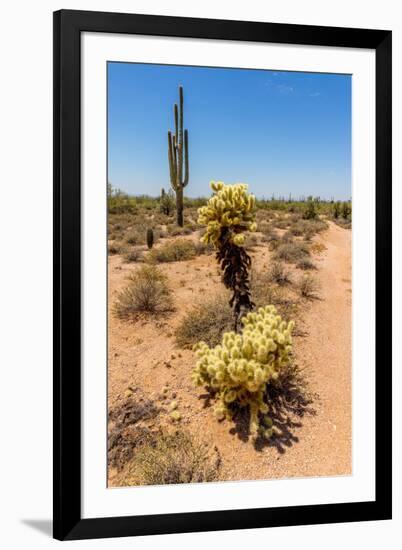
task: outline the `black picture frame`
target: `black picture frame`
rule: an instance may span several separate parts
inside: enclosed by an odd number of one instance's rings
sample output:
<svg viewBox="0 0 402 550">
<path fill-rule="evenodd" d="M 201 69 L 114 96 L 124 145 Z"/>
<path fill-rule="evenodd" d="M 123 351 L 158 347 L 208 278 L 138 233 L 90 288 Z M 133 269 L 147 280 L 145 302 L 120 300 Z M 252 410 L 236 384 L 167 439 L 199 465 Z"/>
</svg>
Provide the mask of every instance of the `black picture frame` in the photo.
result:
<svg viewBox="0 0 402 550">
<path fill-rule="evenodd" d="M 391 31 L 253 22 L 62 10 L 54 13 L 54 518 L 53 533 L 55 538 L 63 540 L 236 529 L 391 519 L 392 496 L 391 351 L 392 283 L 391 160 L 392 123 L 391 118 Z M 334 504 L 298 506 L 189 513 L 82 519 L 81 510 L 81 223 L 81 200 L 80 175 L 81 169 L 80 36 L 84 31 L 93 32 L 179 37 L 373 49 L 376 56 L 376 215 L 376 423 L 376 494 L 375 501 Z"/>
</svg>

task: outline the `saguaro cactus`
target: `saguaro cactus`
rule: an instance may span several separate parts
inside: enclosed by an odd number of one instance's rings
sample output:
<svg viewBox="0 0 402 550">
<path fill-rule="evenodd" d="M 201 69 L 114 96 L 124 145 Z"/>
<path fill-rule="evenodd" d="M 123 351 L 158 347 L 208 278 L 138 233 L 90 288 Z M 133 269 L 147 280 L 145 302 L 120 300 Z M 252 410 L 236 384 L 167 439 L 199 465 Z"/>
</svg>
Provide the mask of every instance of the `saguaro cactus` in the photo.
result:
<svg viewBox="0 0 402 550">
<path fill-rule="evenodd" d="M 152 249 L 154 241 L 154 237 L 153 230 L 150 228 L 148 228 L 146 232 L 146 237 L 147 245 L 148 249 Z"/>
<path fill-rule="evenodd" d="M 179 106 L 175 103 L 174 108 L 175 134 L 168 130 L 168 152 L 170 179 L 171 186 L 176 195 L 176 202 L 177 224 L 183 228 L 183 205 L 184 187 L 188 184 L 189 178 L 188 132 L 186 128 L 183 132 L 183 87 L 179 86 Z M 183 164 L 184 166 L 184 174 L 183 171 Z"/>
</svg>

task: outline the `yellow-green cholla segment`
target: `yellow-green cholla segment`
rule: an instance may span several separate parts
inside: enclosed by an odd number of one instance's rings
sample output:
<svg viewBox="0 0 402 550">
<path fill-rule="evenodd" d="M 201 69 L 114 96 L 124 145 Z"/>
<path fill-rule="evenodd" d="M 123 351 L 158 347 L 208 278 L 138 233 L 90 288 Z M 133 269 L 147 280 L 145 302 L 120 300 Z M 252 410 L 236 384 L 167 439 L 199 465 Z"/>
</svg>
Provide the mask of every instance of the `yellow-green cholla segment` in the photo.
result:
<svg viewBox="0 0 402 550">
<path fill-rule="evenodd" d="M 226 185 L 222 182 L 211 182 L 210 186 L 214 194 L 209 200 L 206 206 L 200 208 L 198 211 L 199 216 L 198 223 L 206 225 L 207 229 L 201 240 L 206 244 L 212 244 L 216 246 L 223 227 L 231 228 L 232 232 L 231 238 L 232 242 L 238 246 L 243 246 L 245 241 L 243 232 L 248 231 L 254 232 L 257 228 L 255 221 L 255 196 L 247 192 L 248 185 L 241 183 L 230 185 Z"/>
<path fill-rule="evenodd" d="M 221 344 L 211 349 L 203 342 L 196 344 L 195 349 L 198 360 L 192 374 L 192 378 L 195 385 L 201 386 L 205 385 L 210 387 L 216 391 L 217 403 L 215 407 L 215 414 L 218 419 L 231 418 L 233 414 L 232 404 L 250 408 L 250 430 L 252 434 L 256 434 L 259 426 L 259 414 L 264 415 L 268 414 L 268 406 L 264 400 L 264 396 L 267 385 L 278 380 L 281 368 L 287 365 L 292 348 L 292 332 L 294 325 L 293 321 L 286 323 L 282 319 L 273 305 L 269 305 L 249 313 L 242 319 L 243 327 L 242 333 L 229 332 L 224 334 Z"/>
</svg>

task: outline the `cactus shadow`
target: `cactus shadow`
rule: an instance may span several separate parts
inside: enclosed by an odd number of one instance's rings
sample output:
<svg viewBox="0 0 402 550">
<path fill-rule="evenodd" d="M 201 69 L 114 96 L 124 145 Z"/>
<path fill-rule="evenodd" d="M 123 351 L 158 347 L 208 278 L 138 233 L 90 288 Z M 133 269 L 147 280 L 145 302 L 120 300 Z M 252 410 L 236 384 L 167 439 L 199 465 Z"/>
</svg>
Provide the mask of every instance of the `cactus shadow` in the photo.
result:
<svg viewBox="0 0 402 550">
<path fill-rule="evenodd" d="M 256 450 L 261 452 L 265 447 L 274 447 L 279 454 L 283 454 L 300 440 L 296 433 L 303 425 L 302 419 L 308 416 L 315 416 L 317 412 L 314 404 L 319 398 L 318 394 L 312 393 L 309 389 L 304 370 L 300 369 L 297 365 L 290 365 L 283 373 L 277 385 L 268 387 L 266 394 L 266 402 L 269 408 L 268 415 L 272 421 L 274 431 L 274 435 L 268 438 L 261 435 L 254 439 L 253 443 Z M 246 442 L 251 439 L 250 428 L 250 416 L 247 409 L 243 409 L 236 412 L 233 418 L 234 425 L 230 431 L 231 435 L 236 435 L 240 440 Z"/>
</svg>

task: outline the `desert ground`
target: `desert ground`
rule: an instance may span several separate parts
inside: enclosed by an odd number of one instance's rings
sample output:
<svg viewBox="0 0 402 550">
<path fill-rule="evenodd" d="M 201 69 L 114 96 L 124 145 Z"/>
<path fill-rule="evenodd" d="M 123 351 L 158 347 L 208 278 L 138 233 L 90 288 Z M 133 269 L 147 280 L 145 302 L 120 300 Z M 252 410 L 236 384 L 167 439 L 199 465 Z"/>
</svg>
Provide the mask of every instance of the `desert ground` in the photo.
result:
<svg viewBox="0 0 402 550">
<path fill-rule="evenodd" d="M 108 483 L 110 487 L 153 482 L 142 475 L 137 475 L 136 457 L 142 441 L 149 441 L 149 434 L 184 432 L 202 453 L 212 472 L 185 479 L 189 481 L 265 479 L 316 476 L 339 476 L 352 474 L 351 428 L 351 230 L 325 215 L 312 223 L 286 211 L 257 211 L 258 230 L 247 247 L 252 259 L 252 284 L 260 304 L 274 303 L 283 317 L 295 319 L 292 364 L 295 370 L 275 410 L 274 423 L 279 429 L 273 438 L 253 442 L 247 431 L 247 418 L 241 415 L 233 421 L 217 421 L 212 410 L 210 393 L 192 384 L 191 372 L 195 364 L 195 355 L 191 348 L 191 328 L 182 334 L 183 328 L 200 306 L 210 317 L 209 330 L 219 335 L 222 305 L 227 298 L 213 251 L 196 248 L 203 230 L 196 223 L 196 208 L 184 212 L 188 223 L 183 231 L 172 230 L 173 223 L 150 210 L 141 212 L 141 228 L 152 223 L 159 228 L 158 238 L 150 251 L 140 239 L 126 237 L 136 228 L 137 221 L 129 215 L 109 215 L 108 311 L 108 368 L 109 456 Z M 128 276 L 152 260 L 167 278 L 173 301 L 171 310 L 160 314 L 138 314 L 130 318 L 120 318 L 114 307 L 121 292 L 127 285 Z M 181 247 L 185 241 L 196 247 L 189 259 L 167 260 L 157 252 L 178 242 Z M 304 263 L 286 255 L 278 255 L 284 244 L 305 248 Z M 302 281 L 306 277 L 313 282 L 304 293 Z M 271 274 L 273 264 L 280 267 L 280 276 Z"/>
</svg>

